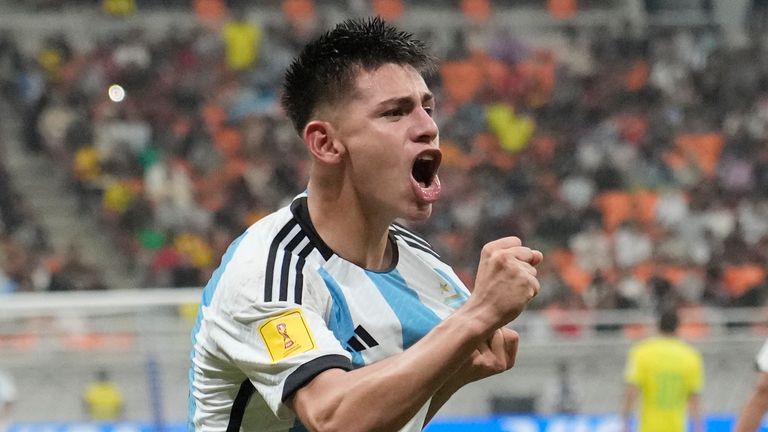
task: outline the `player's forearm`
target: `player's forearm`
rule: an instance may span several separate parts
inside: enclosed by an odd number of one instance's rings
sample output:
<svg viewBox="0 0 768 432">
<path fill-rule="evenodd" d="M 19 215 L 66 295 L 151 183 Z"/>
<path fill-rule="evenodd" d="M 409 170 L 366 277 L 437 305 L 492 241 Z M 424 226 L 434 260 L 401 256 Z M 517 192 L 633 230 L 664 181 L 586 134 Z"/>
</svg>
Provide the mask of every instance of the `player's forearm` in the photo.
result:
<svg viewBox="0 0 768 432">
<path fill-rule="evenodd" d="M 430 405 L 423 426 L 425 427 L 432 419 L 442 407 L 460 388 L 453 385 L 447 385 L 440 388 L 432 397 L 430 401 Z"/>
<path fill-rule="evenodd" d="M 758 407 L 751 397 L 738 419 L 735 427 L 732 431 L 737 432 L 755 432 L 758 428 L 763 416 L 764 410 Z"/>
<path fill-rule="evenodd" d="M 691 420 L 693 427 L 693 432 L 703 432 L 704 430 L 703 419 L 702 419 L 700 403 L 700 398 L 698 394 L 689 396 L 689 411 Z"/>
<path fill-rule="evenodd" d="M 751 395 L 743 409 L 734 428 L 734 432 L 753 432 L 757 430 L 764 415 L 768 409 L 768 385 L 763 385 L 768 383 L 768 376 L 766 374 L 765 383 L 760 382 Z"/>
<path fill-rule="evenodd" d="M 478 345 L 484 341 L 494 331 L 485 318 L 469 308 L 457 312 L 434 328 L 429 334 L 403 353 L 365 367 L 348 372 L 336 370 L 323 373 L 298 392 L 294 398 L 293 407 L 305 425 L 314 431 L 379 431 L 397 430 L 407 423 L 464 363 Z"/>
<path fill-rule="evenodd" d="M 768 373 L 763 372 L 759 374 L 756 386 L 748 401 L 742 411 L 737 422 L 734 432 L 752 432 L 756 431 L 765 413 L 768 409 Z"/>
<path fill-rule="evenodd" d="M 626 386 L 625 393 L 622 408 L 622 417 L 624 425 L 624 430 L 629 431 L 630 429 L 630 424 L 635 401 L 638 393 L 637 388 L 629 384 Z"/>
</svg>

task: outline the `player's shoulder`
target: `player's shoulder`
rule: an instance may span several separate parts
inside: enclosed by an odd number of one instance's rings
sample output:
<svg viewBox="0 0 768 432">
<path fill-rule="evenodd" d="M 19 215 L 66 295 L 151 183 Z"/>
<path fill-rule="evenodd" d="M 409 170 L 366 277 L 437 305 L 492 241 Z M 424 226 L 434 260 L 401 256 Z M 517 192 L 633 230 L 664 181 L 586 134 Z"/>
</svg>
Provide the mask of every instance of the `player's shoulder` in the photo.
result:
<svg viewBox="0 0 768 432">
<path fill-rule="evenodd" d="M 290 230 L 296 224 L 292 214 L 288 207 L 284 207 L 255 222 L 244 231 L 241 236 L 234 241 L 230 247 L 235 247 L 234 253 L 240 256 L 246 255 L 252 258 L 267 254 L 269 250 L 270 245 L 286 231 Z"/>
<path fill-rule="evenodd" d="M 313 276 L 313 271 L 327 261 L 332 253 L 318 237 L 311 225 L 306 208 L 306 194 L 297 196 L 290 204 L 271 214 L 250 226 L 233 245 L 236 250 L 230 260 L 222 259 L 222 269 L 218 284 L 230 294 L 237 295 L 239 291 L 246 291 L 245 295 L 249 301 L 262 301 L 266 302 L 283 301 L 301 303 L 309 277 Z"/>
<path fill-rule="evenodd" d="M 262 277 L 270 254 L 270 250 L 275 248 L 283 231 L 291 230 L 295 223 L 289 207 L 283 207 L 255 222 L 230 244 L 226 252 L 221 258 L 221 263 L 214 276 L 218 275 L 217 280 L 224 281 L 234 278 L 243 279 L 250 279 Z"/>
<path fill-rule="evenodd" d="M 641 340 L 637 342 L 633 345 L 632 350 L 635 354 L 640 356 L 645 355 L 655 356 L 658 351 L 669 349 L 671 343 L 675 345 L 678 343 L 665 337 L 654 335 Z"/>
<path fill-rule="evenodd" d="M 694 345 L 690 342 L 681 339 L 680 341 L 686 354 L 691 358 L 699 361 L 702 359 L 702 355 L 699 349 Z"/>
</svg>

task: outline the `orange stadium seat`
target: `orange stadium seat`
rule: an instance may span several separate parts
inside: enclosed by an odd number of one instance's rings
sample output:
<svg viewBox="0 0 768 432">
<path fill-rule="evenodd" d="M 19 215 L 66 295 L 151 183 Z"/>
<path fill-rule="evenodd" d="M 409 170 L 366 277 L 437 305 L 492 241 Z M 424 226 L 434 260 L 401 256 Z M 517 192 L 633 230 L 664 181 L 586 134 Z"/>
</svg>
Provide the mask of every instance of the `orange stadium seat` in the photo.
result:
<svg viewBox="0 0 768 432">
<path fill-rule="evenodd" d="M 200 23 L 205 27 L 211 29 L 217 28 L 223 21 L 227 13 L 227 8 L 224 0 L 194 0 L 193 4 L 193 8 L 195 15 Z"/>
<path fill-rule="evenodd" d="M 207 128 L 213 133 L 217 132 L 223 125 L 226 119 L 226 112 L 221 106 L 214 103 L 210 103 L 204 106 L 202 111 L 203 119 Z"/>
<path fill-rule="evenodd" d="M 672 285 L 677 286 L 681 284 L 691 271 L 689 268 L 680 266 L 670 265 L 663 265 L 661 271 L 661 276 L 672 284 Z"/>
<path fill-rule="evenodd" d="M 649 280 L 653 275 L 655 268 L 657 264 L 652 261 L 645 261 L 635 266 L 632 270 L 632 275 L 639 280 L 645 282 Z"/>
<path fill-rule="evenodd" d="M 574 17 L 577 13 L 578 9 L 578 5 L 577 0 L 548 0 L 547 4 L 547 8 L 551 16 L 558 19 L 566 19 Z"/>
<path fill-rule="evenodd" d="M 656 220 L 656 212 L 658 200 L 658 195 L 656 192 L 648 190 L 642 190 L 644 191 L 639 191 L 634 194 L 634 200 L 635 215 L 638 221 L 647 226 L 655 224 Z"/>
<path fill-rule="evenodd" d="M 380 16 L 384 19 L 390 21 L 396 21 L 402 16 L 405 10 L 405 7 L 402 0 L 373 0 L 372 3 L 373 10 L 376 15 Z"/>
<path fill-rule="evenodd" d="M 592 274 L 577 265 L 574 253 L 567 249 L 560 248 L 547 252 L 546 260 L 548 261 L 570 289 L 575 293 L 582 296 L 586 291 L 592 281 Z"/>
<path fill-rule="evenodd" d="M 597 205 L 601 210 L 603 218 L 603 225 L 606 231 L 610 233 L 614 231 L 620 225 L 633 216 L 634 201 L 632 195 L 628 192 L 620 190 L 614 190 L 601 193 L 596 198 Z"/>
<path fill-rule="evenodd" d="M 222 128 L 216 134 L 214 139 L 216 148 L 224 155 L 228 158 L 234 157 L 236 155 L 240 152 L 242 141 L 242 136 L 236 129 L 230 128 Z"/>
<path fill-rule="evenodd" d="M 489 0 L 462 0 L 461 3 L 460 8 L 464 16 L 473 21 L 481 23 L 487 21 L 491 14 L 491 5 Z"/>
<path fill-rule="evenodd" d="M 592 274 L 574 263 L 561 269 L 561 276 L 568 286 L 576 293 L 580 295 L 584 294 L 592 281 Z"/>
<path fill-rule="evenodd" d="M 624 78 L 624 85 L 627 90 L 633 92 L 639 91 L 646 87 L 650 73 L 650 68 L 648 62 L 645 60 L 637 60 L 632 65 L 625 75 Z"/>
<path fill-rule="evenodd" d="M 723 272 L 723 282 L 730 296 L 734 298 L 740 297 L 751 288 L 765 281 L 766 275 L 766 271 L 760 265 L 754 264 L 746 264 L 742 265 L 732 265 L 726 266 Z"/>
<path fill-rule="evenodd" d="M 623 326 L 623 333 L 626 338 L 630 340 L 639 340 L 644 338 L 648 336 L 652 333 L 652 326 L 640 323 L 631 323 Z"/>
<path fill-rule="evenodd" d="M 313 0 L 283 0 L 282 5 L 282 10 L 285 16 L 294 24 L 302 24 L 310 21 L 315 18 L 315 4 Z"/>
<path fill-rule="evenodd" d="M 453 62 L 445 62 L 440 67 L 441 76 L 445 90 L 452 103 L 459 105 L 469 102 L 473 99 L 483 84 L 483 72 L 481 68 L 473 62 L 467 61 L 457 61 Z"/>
<path fill-rule="evenodd" d="M 647 120 L 643 115 L 629 114 L 623 114 L 616 117 L 616 123 L 622 138 L 634 144 L 640 143 L 647 133 L 649 125 Z"/>
<path fill-rule="evenodd" d="M 675 140 L 676 147 L 681 151 L 683 156 L 694 160 L 707 177 L 711 178 L 715 176 L 721 153 L 725 141 L 722 133 L 713 132 L 708 133 L 692 134 L 685 134 L 678 136 Z"/>
</svg>

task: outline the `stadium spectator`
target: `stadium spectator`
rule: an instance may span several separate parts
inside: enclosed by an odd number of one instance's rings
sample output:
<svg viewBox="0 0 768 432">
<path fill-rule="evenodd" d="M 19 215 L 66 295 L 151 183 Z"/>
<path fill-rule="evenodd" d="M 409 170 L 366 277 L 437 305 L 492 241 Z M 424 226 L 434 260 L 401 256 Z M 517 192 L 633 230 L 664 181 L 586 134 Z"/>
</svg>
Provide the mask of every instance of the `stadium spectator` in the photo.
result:
<svg viewBox="0 0 768 432">
<path fill-rule="evenodd" d="M 754 432 L 758 430 L 761 424 L 762 419 L 768 410 L 768 342 L 767 340 L 756 356 L 755 364 L 758 372 L 752 393 L 747 401 L 744 405 L 737 419 L 733 432 Z"/>
<path fill-rule="evenodd" d="M 84 390 L 83 397 L 84 408 L 89 419 L 96 421 L 113 421 L 121 419 L 124 409 L 124 404 L 122 392 L 115 383 L 111 380 L 109 372 L 105 369 L 98 369 L 95 381 L 89 384 Z"/>
<path fill-rule="evenodd" d="M 659 333 L 634 345 L 629 353 L 625 370 L 626 391 L 622 411 L 626 431 L 630 432 L 632 413 L 639 399 L 638 432 L 658 431 L 681 432 L 687 431 L 687 420 L 690 416 L 694 432 L 703 432 L 699 395 L 704 383 L 703 361 L 699 352 L 693 347 L 682 341 L 676 334 L 679 324 L 678 312 L 673 309 L 668 309 L 660 313 L 658 324 Z"/>
<path fill-rule="evenodd" d="M 404 226 L 394 224 L 394 219 L 427 220 L 442 189 L 436 172 L 440 162 L 434 98 L 421 75 L 431 70 L 432 62 L 421 42 L 377 19 L 346 21 L 308 44 L 286 73 L 284 104 L 295 127 L 313 157 L 306 193 L 299 194 L 289 205 L 255 223 L 231 246 L 203 294 L 190 371 L 190 428 L 203 429 L 220 427 L 284 431 L 297 428 L 339 430 L 353 423 L 358 430 L 420 431 L 459 387 L 512 368 L 516 354 L 517 333 L 505 327 L 539 290 L 535 267 L 543 260 L 541 253 L 523 246 L 517 237 L 505 237 L 484 246 L 472 297 L 452 269 L 435 255 L 429 244 Z"/>
<path fill-rule="evenodd" d="M 226 47 L 225 52 L 225 63 L 228 69 L 232 71 L 238 72 L 247 70 L 258 62 L 260 45 L 262 40 L 262 32 L 261 28 L 247 19 L 245 9 L 239 8 L 233 11 L 231 20 L 224 25 L 222 29 L 222 38 Z"/>
</svg>

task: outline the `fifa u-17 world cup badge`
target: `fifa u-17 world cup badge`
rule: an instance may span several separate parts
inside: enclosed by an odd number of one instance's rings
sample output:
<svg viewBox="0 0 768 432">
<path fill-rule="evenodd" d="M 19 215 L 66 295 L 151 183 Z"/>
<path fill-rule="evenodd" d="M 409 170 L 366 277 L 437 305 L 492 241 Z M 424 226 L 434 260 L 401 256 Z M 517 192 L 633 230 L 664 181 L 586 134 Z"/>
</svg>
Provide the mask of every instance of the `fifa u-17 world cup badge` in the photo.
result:
<svg viewBox="0 0 768 432">
<path fill-rule="evenodd" d="M 314 339 L 301 310 L 302 309 L 293 309 L 279 315 L 263 323 L 259 329 L 261 335 L 270 354 L 273 363 L 288 357 L 315 349 L 316 345 Z"/>
</svg>

